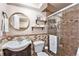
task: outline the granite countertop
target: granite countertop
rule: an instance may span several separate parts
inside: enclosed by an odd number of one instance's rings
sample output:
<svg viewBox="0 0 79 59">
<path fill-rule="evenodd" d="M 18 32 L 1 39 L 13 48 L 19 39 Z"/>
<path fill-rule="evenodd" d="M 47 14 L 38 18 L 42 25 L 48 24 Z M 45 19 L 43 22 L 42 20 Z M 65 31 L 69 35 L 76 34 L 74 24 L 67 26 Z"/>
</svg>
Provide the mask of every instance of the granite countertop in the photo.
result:
<svg viewBox="0 0 79 59">
<path fill-rule="evenodd" d="M 2 45 L 3 45 L 9 41 L 6 39 L 4 39 L 4 41 L 3 39 L 1 43 L 0 41 L 0 51 L 2 49 Z"/>
<path fill-rule="evenodd" d="M 1 40 L 0 43 L 0 56 L 3 56 L 3 51 L 2 46 L 7 42 L 9 41 L 6 39 L 3 40 Z"/>
</svg>

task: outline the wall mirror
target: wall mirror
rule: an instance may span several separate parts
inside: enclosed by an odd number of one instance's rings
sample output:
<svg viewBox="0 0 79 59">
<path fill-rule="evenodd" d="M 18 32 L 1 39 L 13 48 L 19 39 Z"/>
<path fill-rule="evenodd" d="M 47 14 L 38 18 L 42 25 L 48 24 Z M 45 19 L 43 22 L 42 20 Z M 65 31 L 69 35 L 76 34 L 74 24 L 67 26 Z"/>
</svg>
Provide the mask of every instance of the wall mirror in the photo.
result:
<svg viewBox="0 0 79 59">
<path fill-rule="evenodd" d="M 29 16 L 24 15 L 23 13 L 17 12 L 18 13 L 13 13 L 10 17 L 9 19 L 11 27 L 17 30 L 23 30 L 21 31 L 25 30 L 29 27 L 30 21 L 28 17 Z"/>
</svg>

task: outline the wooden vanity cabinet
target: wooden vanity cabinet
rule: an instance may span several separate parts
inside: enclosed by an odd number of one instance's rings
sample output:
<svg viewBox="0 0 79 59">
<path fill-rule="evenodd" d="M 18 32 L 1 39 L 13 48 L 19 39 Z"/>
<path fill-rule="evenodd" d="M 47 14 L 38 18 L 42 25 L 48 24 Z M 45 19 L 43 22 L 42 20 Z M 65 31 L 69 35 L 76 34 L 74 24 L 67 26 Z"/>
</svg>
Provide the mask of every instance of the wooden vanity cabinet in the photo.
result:
<svg viewBox="0 0 79 59">
<path fill-rule="evenodd" d="M 3 49 L 3 52 L 4 56 L 31 56 L 31 43 L 28 47 L 21 51 L 12 51 L 7 49 Z"/>
</svg>

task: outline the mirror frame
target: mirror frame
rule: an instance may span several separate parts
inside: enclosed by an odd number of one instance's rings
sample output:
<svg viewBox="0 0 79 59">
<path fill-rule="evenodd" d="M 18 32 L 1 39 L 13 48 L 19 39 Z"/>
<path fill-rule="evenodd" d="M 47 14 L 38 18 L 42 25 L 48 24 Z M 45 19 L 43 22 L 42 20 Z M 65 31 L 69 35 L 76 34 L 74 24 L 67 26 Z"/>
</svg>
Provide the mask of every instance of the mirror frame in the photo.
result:
<svg viewBox="0 0 79 59">
<path fill-rule="evenodd" d="M 20 12 L 16 12 L 12 14 L 9 18 L 9 23 L 12 28 L 18 31 L 23 31 L 27 29 L 28 29 L 28 28 L 30 24 L 30 19 L 27 17 L 29 16 L 27 16 L 24 14 Z M 11 23 L 11 17 L 16 14 L 22 14 L 23 15 L 28 18 L 28 22 L 28 24 L 26 28 L 18 29 L 14 28 Z"/>
</svg>

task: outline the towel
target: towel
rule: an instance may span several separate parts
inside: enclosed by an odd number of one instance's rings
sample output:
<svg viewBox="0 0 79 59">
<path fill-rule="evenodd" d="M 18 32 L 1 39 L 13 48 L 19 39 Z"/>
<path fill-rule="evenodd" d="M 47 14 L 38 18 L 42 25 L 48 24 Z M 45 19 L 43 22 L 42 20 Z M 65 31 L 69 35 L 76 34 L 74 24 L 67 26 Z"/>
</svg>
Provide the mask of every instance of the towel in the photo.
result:
<svg viewBox="0 0 79 59">
<path fill-rule="evenodd" d="M 56 55 L 57 51 L 57 36 L 53 35 L 49 35 L 49 43 L 50 51 L 54 52 Z"/>
<path fill-rule="evenodd" d="M 7 18 L 4 19 L 5 25 L 5 32 L 9 32 L 9 22 Z"/>
<path fill-rule="evenodd" d="M 79 48 L 78 48 L 76 56 L 79 56 Z"/>
</svg>

